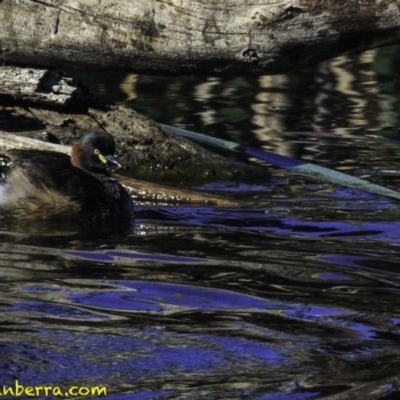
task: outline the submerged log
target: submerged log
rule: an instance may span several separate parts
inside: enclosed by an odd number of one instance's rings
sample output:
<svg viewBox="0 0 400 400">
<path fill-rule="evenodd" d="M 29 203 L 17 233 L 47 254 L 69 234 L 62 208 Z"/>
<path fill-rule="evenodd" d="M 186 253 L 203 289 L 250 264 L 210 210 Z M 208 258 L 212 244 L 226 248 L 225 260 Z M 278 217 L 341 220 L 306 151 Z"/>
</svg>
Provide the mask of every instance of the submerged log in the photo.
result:
<svg viewBox="0 0 400 400">
<path fill-rule="evenodd" d="M 400 42 L 400 0 L 340 0 L 171 0 L 167 1 L 149 0 L 124 0 L 104 1 L 82 0 L 47 1 L 27 0 L 2 0 L 0 4 L 0 61 L 4 62 L 62 68 L 69 66 L 77 67 L 116 68 L 139 72 L 162 74 L 261 74 L 282 73 L 292 69 L 307 66 L 336 56 L 346 51 L 367 49 L 376 46 Z"/>
</svg>

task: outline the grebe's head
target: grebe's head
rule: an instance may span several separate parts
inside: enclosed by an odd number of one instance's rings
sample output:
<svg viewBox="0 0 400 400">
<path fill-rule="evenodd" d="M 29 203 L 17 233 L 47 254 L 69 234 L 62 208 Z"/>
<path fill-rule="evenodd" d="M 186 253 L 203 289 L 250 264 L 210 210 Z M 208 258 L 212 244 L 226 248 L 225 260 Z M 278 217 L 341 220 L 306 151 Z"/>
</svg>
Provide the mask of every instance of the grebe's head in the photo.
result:
<svg viewBox="0 0 400 400">
<path fill-rule="evenodd" d="M 82 137 L 82 139 L 72 147 L 71 156 L 71 163 L 75 166 L 88 171 L 99 172 L 106 170 L 110 166 L 116 168 L 121 168 L 121 166 L 115 158 L 113 157 L 115 152 L 115 142 L 113 137 L 109 133 L 103 132 L 91 132 Z"/>
</svg>

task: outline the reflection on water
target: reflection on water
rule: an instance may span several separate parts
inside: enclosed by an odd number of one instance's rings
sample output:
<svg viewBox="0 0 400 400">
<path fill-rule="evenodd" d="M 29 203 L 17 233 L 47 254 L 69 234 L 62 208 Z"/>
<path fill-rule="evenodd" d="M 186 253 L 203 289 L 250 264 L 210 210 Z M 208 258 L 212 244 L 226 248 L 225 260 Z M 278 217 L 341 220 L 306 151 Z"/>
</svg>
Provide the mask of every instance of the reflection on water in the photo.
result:
<svg viewBox="0 0 400 400">
<path fill-rule="evenodd" d="M 0 385 L 12 385 L 17 378 L 24 386 L 51 385 L 107 386 L 109 399 L 220 399 L 397 398 L 400 386 L 400 303 L 400 222 L 397 201 L 316 181 L 271 167 L 272 180 L 257 183 L 223 182 L 208 183 L 195 189 L 223 194 L 247 203 L 238 208 L 217 208 L 205 206 L 140 206 L 130 228 L 109 231 L 71 226 L 0 226 L 0 351 Z M 128 101 L 162 123 L 183 123 L 198 131 L 229 138 L 341 170 L 396 189 L 400 188 L 398 169 L 397 108 L 398 100 L 395 64 L 400 50 L 394 47 L 334 60 L 310 70 L 277 77 L 244 78 L 167 78 L 116 75 L 112 88 L 100 83 L 99 90 Z"/>
<path fill-rule="evenodd" d="M 397 309 L 400 288 L 399 261 L 395 251 L 400 241 L 398 221 L 341 221 L 334 218 L 328 221 L 291 218 L 291 201 L 278 203 L 281 215 L 266 214 L 265 208 L 217 209 L 202 207 L 158 207 L 140 209 L 132 233 L 119 240 L 103 238 L 97 242 L 83 241 L 79 234 L 53 236 L 49 247 L 42 236 L 3 232 L 1 246 L 2 334 L 2 379 L 10 383 L 16 377 L 27 385 L 36 385 L 40 376 L 48 385 L 106 385 L 112 393 L 129 393 L 136 398 L 268 398 L 291 393 L 303 398 L 360 390 L 371 380 L 384 393 L 398 366 L 398 347 L 400 316 Z M 354 207 L 361 217 L 365 212 Z M 382 205 L 382 199 L 376 198 L 376 204 Z"/>
</svg>

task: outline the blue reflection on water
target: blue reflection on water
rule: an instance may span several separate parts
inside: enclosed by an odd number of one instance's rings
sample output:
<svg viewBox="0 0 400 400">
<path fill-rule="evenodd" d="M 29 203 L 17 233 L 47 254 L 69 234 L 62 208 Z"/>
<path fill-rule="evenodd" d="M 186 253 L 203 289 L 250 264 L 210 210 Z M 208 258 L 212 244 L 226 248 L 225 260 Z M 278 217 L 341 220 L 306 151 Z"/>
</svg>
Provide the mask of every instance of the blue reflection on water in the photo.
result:
<svg viewBox="0 0 400 400">
<path fill-rule="evenodd" d="M 307 306 L 298 306 L 293 309 L 284 311 L 284 314 L 291 317 L 302 320 L 314 321 L 328 326 L 330 325 L 336 328 L 344 328 L 355 333 L 356 333 L 366 339 L 372 339 L 375 335 L 375 330 L 365 324 L 355 322 L 347 320 L 349 316 L 357 314 L 349 310 L 343 311 L 334 309 L 329 307 Z"/>
<path fill-rule="evenodd" d="M 176 374 L 221 372 L 225 371 L 226 364 L 239 367 L 250 366 L 264 367 L 286 360 L 273 345 L 239 338 L 233 338 L 214 335 L 173 334 L 160 330 L 142 339 L 134 338 L 142 331 L 130 329 L 131 337 L 96 333 L 88 334 L 77 332 L 50 330 L 38 331 L 36 336 L 30 339 L 33 343 L 10 340 L 2 343 L 0 347 L 3 362 L 1 367 L 2 384 L 11 385 L 16 375 L 23 385 L 38 385 L 38 376 L 46 376 L 46 385 L 72 382 L 82 384 L 88 379 L 94 378 L 103 385 L 111 385 L 114 380 L 121 382 L 121 376 L 126 378 L 130 384 L 149 377 L 155 380 Z M 30 365 L 29 369 L 23 368 L 22 365 Z"/>
<path fill-rule="evenodd" d="M 85 306 L 97 307 L 115 310 L 121 310 L 155 312 L 160 312 L 164 310 L 164 306 L 163 308 L 156 299 L 148 298 L 148 296 L 139 293 L 134 293 L 127 291 L 109 291 L 107 292 L 102 292 L 86 294 L 74 294 L 69 297 L 69 299 Z"/>
<path fill-rule="evenodd" d="M 312 237 L 359 238 L 377 239 L 389 242 L 400 243 L 400 221 L 394 221 L 369 222 L 359 221 L 348 222 L 336 221 L 301 220 L 281 215 L 273 215 L 270 210 L 259 208 L 248 209 L 238 208 L 231 209 L 202 207 L 170 207 L 166 208 L 154 208 L 150 214 L 147 210 L 138 211 L 137 223 L 149 221 L 166 224 L 204 226 L 218 228 L 238 228 L 251 231 L 266 232 L 272 232 L 276 234 L 283 235 Z"/>
<path fill-rule="evenodd" d="M 300 306 L 290 310 L 285 311 L 284 314 L 290 316 L 297 318 L 306 319 L 320 319 L 323 317 L 334 317 L 352 313 L 348 311 L 344 313 L 344 311 L 327 307 L 315 306 Z"/>
<path fill-rule="evenodd" d="M 86 312 L 67 305 L 64 305 L 47 302 L 35 301 L 25 301 L 9 307 L 7 311 L 25 311 L 31 313 L 42 313 L 48 316 L 52 316 L 60 318 L 67 318 L 90 319 L 97 318 L 97 316 L 90 312 Z"/>
<path fill-rule="evenodd" d="M 197 308 L 205 310 L 250 309 L 258 310 L 275 309 L 279 310 L 288 306 L 284 303 L 261 299 L 251 296 L 220 289 L 207 288 L 184 285 L 154 282 L 136 281 L 107 281 L 107 283 L 118 285 L 119 288 L 125 287 L 129 290 L 97 291 L 86 293 L 77 293 L 69 295 L 69 299 L 80 304 L 118 310 L 133 310 L 160 311 L 167 308 L 168 305 L 180 306 L 186 308 Z"/>
</svg>

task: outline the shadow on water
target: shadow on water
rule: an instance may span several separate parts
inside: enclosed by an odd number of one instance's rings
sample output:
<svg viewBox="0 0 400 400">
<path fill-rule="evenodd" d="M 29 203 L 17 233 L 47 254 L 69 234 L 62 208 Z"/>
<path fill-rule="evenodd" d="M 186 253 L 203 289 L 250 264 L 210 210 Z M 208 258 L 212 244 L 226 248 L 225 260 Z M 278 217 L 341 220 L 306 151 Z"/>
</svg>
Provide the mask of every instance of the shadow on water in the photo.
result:
<svg viewBox="0 0 400 400">
<path fill-rule="evenodd" d="M 266 184 L 215 182 L 195 189 L 221 193 L 249 204 L 238 208 L 216 208 L 205 206 L 138 206 L 136 217 L 129 226 L 119 229 L 75 225 L 0 225 L 0 386 L 12 386 L 16 380 L 25 386 L 54 385 L 65 391 L 71 386 L 106 387 L 108 399 L 234 399 L 397 398 L 399 390 L 400 350 L 400 228 L 399 205 L 395 200 L 311 180 L 271 168 L 273 179 Z M 246 137 L 246 142 L 344 171 L 393 188 L 400 187 L 399 176 L 396 172 L 398 142 L 392 113 L 385 119 L 382 109 L 399 103 L 393 87 L 387 84 L 389 73 L 376 54 L 371 60 L 357 63 L 363 96 L 347 91 L 346 80 L 339 80 L 339 66 L 343 63 L 342 74 L 349 72 L 343 59 L 320 67 L 316 82 L 311 71 L 279 78 L 279 88 L 273 78 L 221 81 L 211 78 L 202 84 L 194 80 L 163 81 L 162 89 L 176 99 L 190 91 L 191 119 L 195 120 L 196 102 L 206 130 L 223 127 L 222 135 L 236 135 L 251 124 L 253 136 Z M 292 130 L 279 138 L 265 128 L 271 124 Z M 381 95 L 369 92 L 369 85 L 379 82 L 385 82 Z M 254 99 L 251 107 L 245 106 L 238 93 Z M 147 86 L 161 78 L 142 78 L 140 85 Z M 376 131 L 358 129 L 363 120 Z M 169 121 L 164 113 L 164 122 L 171 124 L 179 119 L 175 113 Z M 319 127 L 330 125 L 332 132 L 321 132 Z M 148 92 L 143 93 L 145 106 L 150 101 Z M 294 105 L 298 108 L 296 116 L 289 112 Z M 381 114 L 373 113 L 379 102 Z M 319 95 L 333 102 L 330 107 Z M 163 112 L 161 104 L 154 113 Z M 86 394 L 80 398 L 99 397 Z M 354 105 L 343 108 L 347 101 Z"/>
</svg>

